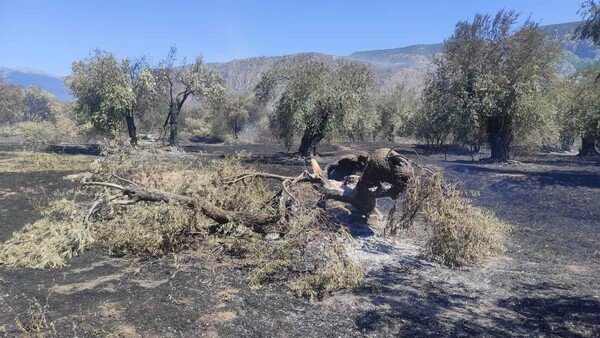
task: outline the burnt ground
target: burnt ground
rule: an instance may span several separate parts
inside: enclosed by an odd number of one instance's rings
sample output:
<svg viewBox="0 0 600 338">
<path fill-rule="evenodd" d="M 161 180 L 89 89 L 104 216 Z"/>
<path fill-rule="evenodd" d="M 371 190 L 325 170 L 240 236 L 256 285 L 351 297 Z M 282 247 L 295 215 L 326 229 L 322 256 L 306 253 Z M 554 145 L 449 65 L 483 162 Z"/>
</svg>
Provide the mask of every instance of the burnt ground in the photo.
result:
<svg viewBox="0 0 600 338">
<path fill-rule="evenodd" d="M 408 237 L 393 240 L 379 236 L 380 229 L 353 224 L 351 229 L 356 238 L 348 245 L 353 256 L 363 261 L 367 272 L 365 287 L 356 291 L 339 292 L 314 305 L 293 295 L 284 285 L 270 284 L 261 290 L 251 290 L 246 279 L 248 268 L 238 261 L 201 252 L 187 252 L 157 260 L 137 260 L 112 258 L 101 248 L 93 249 L 71 260 L 67 268 L 43 271 L 0 267 L 0 336 L 36 335 L 22 332 L 17 322 L 30 329 L 41 322 L 41 336 L 78 337 L 111 336 L 134 337 L 309 337 L 470 336 L 556 336 L 587 337 L 600 336 L 600 166 L 596 160 L 582 160 L 560 155 L 542 155 L 519 158 L 521 165 L 482 164 L 466 156 L 431 154 L 422 156 L 423 161 L 445 168 L 447 175 L 464 181 L 464 188 L 480 191 L 474 203 L 494 211 L 502 218 L 514 224 L 514 230 L 508 235 L 506 252 L 480 266 L 454 270 L 440 266 L 422 254 L 421 243 Z M 12 232 L 39 217 L 35 207 L 45 196 L 74 185 L 63 178 L 68 172 L 4 173 L 0 172 L 0 241 L 6 240 Z M 217 157 L 242 150 L 256 154 L 247 161 L 263 170 L 284 173 L 299 173 L 304 166 L 285 154 L 280 146 L 254 146 L 190 145 L 185 156 Z M 375 148 L 380 145 L 348 146 L 324 147 L 321 162 L 330 162 L 344 153 Z M 72 153 L 93 152 L 87 147 L 75 147 Z M 416 157 L 412 148 L 403 147 L 407 155 Z M 0 151 L 11 151 L 10 146 L 3 145 Z"/>
</svg>

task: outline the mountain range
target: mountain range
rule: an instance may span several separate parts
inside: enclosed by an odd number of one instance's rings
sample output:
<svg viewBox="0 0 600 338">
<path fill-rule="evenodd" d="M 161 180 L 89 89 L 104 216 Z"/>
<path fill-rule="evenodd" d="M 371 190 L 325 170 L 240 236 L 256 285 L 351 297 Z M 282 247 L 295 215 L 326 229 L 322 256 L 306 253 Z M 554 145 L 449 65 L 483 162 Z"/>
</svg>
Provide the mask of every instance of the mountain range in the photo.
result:
<svg viewBox="0 0 600 338">
<path fill-rule="evenodd" d="M 218 63 L 208 63 L 209 66 L 218 70 L 222 73 L 228 87 L 234 92 L 243 92 L 252 88 L 257 82 L 261 74 L 278 61 L 293 63 L 302 60 L 316 60 L 328 63 L 334 63 L 339 60 L 355 60 L 367 63 L 373 70 L 381 84 L 386 87 L 392 87 L 399 83 L 412 87 L 418 87 L 422 82 L 433 56 L 442 51 L 443 43 L 413 45 L 400 48 L 379 50 L 357 51 L 348 56 L 338 56 L 316 53 L 303 53 L 284 56 L 266 57 L 255 57 Z M 562 74 L 568 74 L 581 67 L 600 61 L 600 49 L 590 41 L 584 41 L 573 39 L 574 32 L 580 22 L 539 26 L 547 34 L 549 39 L 558 43 L 563 48 L 563 54 L 560 70 Z M 0 78 L 7 82 L 22 86 L 38 86 L 54 94 L 61 100 L 69 100 L 73 98 L 65 86 L 63 77 L 29 69 L 11 69 L 4 67 L 0 67 Z"/>
<path fill-rule="evenodd" d="M 3 79 L 5 82 L 24 87 L 33 86 L 39 87 L 55 95 L 59 100 L 64 101 L 71 100 L 72 96 L 66 87 L 64 81 L 64 77 L 50 74 L 36 70 L 26 68 L 12 69 L 0 66 L 0 79 Z"/>
</svg>

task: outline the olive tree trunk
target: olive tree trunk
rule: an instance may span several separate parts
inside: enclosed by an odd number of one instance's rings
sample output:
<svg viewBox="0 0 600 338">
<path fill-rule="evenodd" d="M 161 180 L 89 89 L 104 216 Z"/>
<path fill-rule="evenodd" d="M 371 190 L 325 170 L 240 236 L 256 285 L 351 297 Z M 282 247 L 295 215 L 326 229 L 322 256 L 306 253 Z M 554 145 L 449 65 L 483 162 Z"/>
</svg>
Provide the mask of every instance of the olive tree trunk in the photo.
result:
<svg viewBox="0 0 600 338">
<path fill-rule="evenodd" d="M 305 129 L 301 142 L 299 149 L 300 155 L 304 157 L 309 157 L 312 155 L 316 155 L 316 147 L 319 142 L 323 140 L 331 116 L 333 112 L 327 108 L 321 110 L 320 120 L 316 128 L 309 128 Z"/>
<path fill-rule="evenodd" d="M 578 154 L 580 156 L 599 156 L 600 154 L 597 150 L 596 147 L 595 142 L 596 144 L 595 139 L 593 136 L 586 136 L 582 137 L 582 144 L 580 150 Z"/>
<path fill-rule="evenodd" d="M 487 130 L 488 134 L 488 141 L 491 152 L 490 160 L 494 162 L 505 162 L 510 160 L 510 150 L 513 137 L 513 132 L 511 124 L 508 121 L 499 119 L 493 119 L 488 122 L 488 126 Z"/>
<path fill-rule="evenodd" d="M 133 146 L 137 146 L 138 141 L 137 136 L 137 131 L 134 119 L 134 114 L 129 114 L 131 115 L 126 115 L 126 120 L 129 138 L 130 138 L 130 144 Z"/>
<path fill-rule="evenodd" d="M 313 134 L 308 131 L 305 131 L 300 144 L 299 148 L 299 152 L 302 157 L 311 157 L 312 155 L 316 155 L 316 146 L 324 137 L 323 133 Z"/>
<path fill-rule="evenodd" d="M 177 139 L 178 130 L 177 119 L 179 114 L 179 110 L 175 107 L 171 107 L 169 117 L 170 132 L 169 141 L 169 145 L 172 146 L 177 146 L 178 144 L 178 137 Z"/>
</svg>

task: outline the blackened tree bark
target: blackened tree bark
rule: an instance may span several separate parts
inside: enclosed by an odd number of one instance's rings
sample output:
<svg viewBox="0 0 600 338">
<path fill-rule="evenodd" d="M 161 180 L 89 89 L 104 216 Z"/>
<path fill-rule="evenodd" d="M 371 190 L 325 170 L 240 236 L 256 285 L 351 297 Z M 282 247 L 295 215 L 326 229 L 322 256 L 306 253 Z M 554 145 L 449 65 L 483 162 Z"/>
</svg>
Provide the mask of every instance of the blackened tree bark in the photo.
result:
<svg viewBox="0 0 600 338">
<path fill-rule="evenodd" d="M 187 89 L 176 96 L 176 97 L 171 100 L 168 117 L 163 127 L 166 128 L 167 124 L 168 124 L 170 128 L 169 143 L 170 146 L 178 146 L 178 137 L 177 139 L 178 131 L 178 124 L 177 120 L 183 106 L 187 99 L 192 93 L 191 89 L 185 88 Z"/>
<path fill-rule="evenodd" d="M 509 120 L 499 117 L 489 119 L 487 126 L 488 141 L 491 151 L 490 160 L 494 162 L 504 162 L 510 160 L 510 148 L 513 137 L 513 133 L 512 126 Z"/>
<path fill-rule="evenodd" d="M 177 137 L 178 131 L 177 119 L 179 114 L 177 107 L 172 107 L 170 108 L 169 119 L 170 133 L 169 138 L 169 145 L 172 146 L 176 146 L 178 145 L 178 141 Z"/>
<path fill-rule="evenodd" d="M 126 115 L 126 120 L 128 131 L 128 132 L 130 139 L 130 144 L 133 146 L 137 146 L 137 135 L 135 123 L 133 114 L 128 114 L 130 115 Z"/>
<path fill-rule="evenodd" d="M 302 157 L 311 157 L 312 155 L 316 155 L 316 146 L 325 136 L 321 133 L 314 134 L 306 130 L 301 140 L 301 143 L 299 147 L 299 152 Z"/>
<path fill-rule="evenodd" d="M 205 66 L 203 62 L 202 57 L 198 57 L 194 63 L 190 65 L 186 64 L 185 57 L 179 66 L 175 66 L 176 57 L 176 47 L 171 47 L 166 59 L 160 62 L 158 73 L 161 85 L 169 102 L 169 109 L 167 117 L 163 126 L 165 133 L 168 125 L 170 130 L 169 141 L 169 146 L 177 146 L 178 125 L 177 121 L 183 106 L 189 96 L 194 95 L 197 99 L 220 96 L 224 90 L 221 77 L 217 72 Z"/>
<path fill-rule="evenodd" d="M 582 138 L 582 144 L 580 150 L 578 154 L 580 156 L 599 156 L 600 154 L 597 150 L 595 145 L 596 141 L 594 137 L 592 136 L 585 136 L 583 137 Z"/>
<path fill-rule="evenodd" d="M 299 152 L 302 157 L 309 157 L 312 155 L 316 155 L 316 147 L 319 142 L 322 141 L 325 136 L 324 132 L 328 125 L 332 111 L 329 109 L 323 109 L 321 116 L 321 120 L 318 125 L 314 128 L 307 128 L 304 132 L 299 149 Z"/>
</svg>

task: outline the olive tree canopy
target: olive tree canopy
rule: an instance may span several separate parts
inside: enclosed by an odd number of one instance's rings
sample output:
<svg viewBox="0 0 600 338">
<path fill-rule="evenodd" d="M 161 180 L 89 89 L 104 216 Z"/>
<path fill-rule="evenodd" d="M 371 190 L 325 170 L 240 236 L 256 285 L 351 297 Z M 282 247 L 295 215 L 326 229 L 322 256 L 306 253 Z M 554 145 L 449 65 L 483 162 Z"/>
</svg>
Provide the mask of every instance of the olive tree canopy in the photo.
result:
<svg viewBox="0 0 600 338">
<path fill-rule="evenodd" d="M 73 74 L 66 79 L 66 83 L 76 98 L 76 108 L 77 112 L 87 117 L 96 131 L 106 134 L 115 135 L 122 124 L 122 120 L 125 119 L 132 145 L 137 145 L 136 129 L 134 119 L 134 113 L 142 95 L 153 90 L 155 83 L 153 75 L 142 60 L 134 61 L 127 59 L 120 61 L 112 54 L 101 50 L 95 50 L 90 57 L 80 61 L 74 62 L 72 66 Z"/>
<path fill-rule="evenodd" d="M 500 11 L 494 16 L 477 14 L 472 22 L 459 22 L 453 35 L 445 41 L 442 55 L 435 61 L 436 67 L 424 92 L 425 104 L 436 113 L 447 114 L 445 121 L 452 120 L 456 121 L 450 125 L 462 127 L 452 131 L 466 137 L 473 143 L 485 137 L 490 145 L 492 161 L 505 161 L 509 159 L 516 143 L 523 134 L 540 128 L 549 121 L 554 110 L 545 98 L 555 78 L 559 49 L 557 45 L 548 42 L 536 24 L 528 20 L 519 27 L 514 28 L 519 16 L 515 12 Z"/>
<path fill-rule="evenodd" d="M 11 125 L 21 121 L 22 115 L 25 112 L 26 108 L 24 104 L 24 92 L 22 88 L 14 85 L 4 83 L 0 78 L 0 124 L 7 124 Z"/>
<path fill-rule="evenodd" d="M 361 63 L 355 62 L 342 62 L 334 67 L 321 62 L 311 61 L 307 61 L 284 67 L 277 65 L 272 69 L 264 74 L 255 90 L 257 96 L 264 101 L 274 98 L 274 112 L 271 122 L 271 126 L 288 148 L 292 148 L 294 142 L 297 136 L 302 135 L 299 152 L 303 156 L 309 156 L 314 153 L 319 142 L 325 138 L 331 136 L 333 132 L 345 132 L 360 124 L 361 114 L 361 109 L 367 98 L 368 91 L 374 83 L 374 76 L 371 70 Z"/>
</svg>

